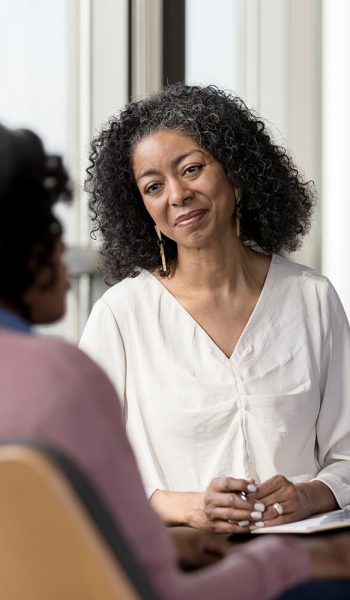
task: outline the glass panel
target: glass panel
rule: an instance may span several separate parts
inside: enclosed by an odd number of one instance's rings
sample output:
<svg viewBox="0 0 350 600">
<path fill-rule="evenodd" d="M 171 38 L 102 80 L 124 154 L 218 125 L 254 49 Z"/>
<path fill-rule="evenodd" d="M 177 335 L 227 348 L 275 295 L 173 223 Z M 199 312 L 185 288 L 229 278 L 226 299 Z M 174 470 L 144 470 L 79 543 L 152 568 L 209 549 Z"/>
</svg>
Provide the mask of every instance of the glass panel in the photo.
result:
<svg viewBox="0 0 350 600">
<path fill-rule="evenodd" d="M 230 0 L 187 0 L 185 17 L 186 31 L 185 35 L 186 53 L 185 64 L 186 82 L 190 84 L 215 84 L 220 87 L 235 91 L 239 88 L 238 78 L 240 70 L 237 64 L 238 53 L 236 47 L 239 41 L 236 23 L 237 2 Z"/>
</svg>

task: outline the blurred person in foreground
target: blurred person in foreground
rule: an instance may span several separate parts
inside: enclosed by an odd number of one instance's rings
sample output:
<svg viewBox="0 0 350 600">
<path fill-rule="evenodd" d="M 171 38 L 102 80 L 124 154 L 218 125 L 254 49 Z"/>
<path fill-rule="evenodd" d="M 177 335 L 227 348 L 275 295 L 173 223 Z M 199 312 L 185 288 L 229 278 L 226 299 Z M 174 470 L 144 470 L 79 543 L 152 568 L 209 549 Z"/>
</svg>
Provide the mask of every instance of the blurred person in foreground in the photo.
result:
<svg viewBox="0 0 350 600">
<path fill-rule="evenodd" d="M 62 257 L 64 250 L 61 227 L 52 209 L 59 199 L 68 200 L 71 195 L 67 177 L 60 158 L 46 155 L 39 137 L 26 130 L 10 130 L 0 125 L 0 435 L 2 439 L 29 437 L 54 445 L 75 462 L 90 480 L 121 528 L 136 556 L 148 574 L 160 598 L 172 600 L 208 600 L 212 598 L 246 600 L 275 598 L 288 589 L 315 579 L 319 599 L 331 586 L 334 598 L 342 598 L 341 590 L 349 589 L 349 582 L 325 583 L 323 579 L 350 579 L 350 535 L 304 542 L 291 538 L 271 537 L 250 542 L 236 549 L 223 538 L 191 529 L 174 529 L 176 551 L 170 541 L 170 535 L 147 502 L 132 451 L 126 437 L 119 403 L 112 385 L 101 369 L 74 346 L 59 340 L 34 335 L 32 325 L 52 322 L 62 317 L 68 285 Z M 181 573 L 177 558 L 185 566 L 195 567 L 214 562 L 218 563 L 190 573 Z M 294 591 L 299 594 L 308 589 L 307 585 Z"/>
<path fill-rule="evenodd" d="M 297 249 L 309 227 L 314 200 L 313 184 L 304 180 L 285 149 L 274 142 L 261 119 L 248 109 L 242 100 L 216 88 L 174 84 L 152 96 L 129 104 L 106 124 L 92 142 L 87 181 L 94 232 L 101 234 L 104 273 L 113 285 L 94 305 L 81 340 L 81 347 L 107 371 L 122 402 L 126 429 L 133 446 L 150 502 L 167 525 L 184 524 L 223 533 L 234 533 L 296 521 L 350 504 L 350 330 L 343 307 L 329 279 L 309 268 L 287 260 L 284 253 Z M 258 490 L 241 497 L 254 483 Z"/>
</svg>

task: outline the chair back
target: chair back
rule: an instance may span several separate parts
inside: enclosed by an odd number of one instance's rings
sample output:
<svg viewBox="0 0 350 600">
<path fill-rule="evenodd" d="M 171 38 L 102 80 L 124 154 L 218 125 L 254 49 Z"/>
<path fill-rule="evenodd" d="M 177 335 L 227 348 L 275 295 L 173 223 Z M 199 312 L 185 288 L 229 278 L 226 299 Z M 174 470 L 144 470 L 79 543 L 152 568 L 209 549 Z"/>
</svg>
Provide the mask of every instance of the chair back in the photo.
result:
<svg viewBox="0 0 350 600">
<path fill-rule="evenodd" d="M 154 600 L 156 596 L 147 579 L 135 562 L 115 523 L 108 523 L 108 515 L 104 514 L 104 528 L 110 539 L 108 544 L 87 507 L 91 504 L 83 502 L 62 470 L 41 448 L 15 443 L 0 445 L 0 598 L 8 600 L 139 600 L 143 598 Z M 102 508 L 98 499 L 97 506 Z M 94 497 L 92 504 L 96 505 Z"/>
</svg>

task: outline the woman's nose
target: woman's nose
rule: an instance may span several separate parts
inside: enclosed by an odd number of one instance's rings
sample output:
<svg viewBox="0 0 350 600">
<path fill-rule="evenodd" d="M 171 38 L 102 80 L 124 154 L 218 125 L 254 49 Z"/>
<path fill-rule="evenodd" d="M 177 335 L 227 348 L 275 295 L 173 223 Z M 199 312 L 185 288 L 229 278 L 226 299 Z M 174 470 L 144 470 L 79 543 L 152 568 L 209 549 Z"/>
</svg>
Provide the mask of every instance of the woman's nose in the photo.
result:
<svg viewBox="0 0 350 600">
<path fill-rule="evenodd" d="M 175 178 L 168 183 L 168 200 L 170 205 L 177 206 L 181 206 L 193 196 L 192 192 L 185 183 L 178 179 Z"/>
</svg>

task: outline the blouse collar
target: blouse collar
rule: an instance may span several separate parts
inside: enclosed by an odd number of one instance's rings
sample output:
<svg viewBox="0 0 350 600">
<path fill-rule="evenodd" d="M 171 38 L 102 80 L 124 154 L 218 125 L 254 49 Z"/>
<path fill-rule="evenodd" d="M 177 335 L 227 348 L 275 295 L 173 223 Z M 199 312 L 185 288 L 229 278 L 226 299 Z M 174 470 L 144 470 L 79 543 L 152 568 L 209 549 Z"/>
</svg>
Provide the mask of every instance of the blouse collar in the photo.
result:
<svg viewBox="0 0 350 600">
<path fill-rule="evenodd" d="M 31 327 L 29 323 L 24 319 L 20 317 L 5 309 L 0 308 L 0 327 L 4 327 L 10 329 L 20 332 L 30 334 L 31 332 Z"/>
</svg>

